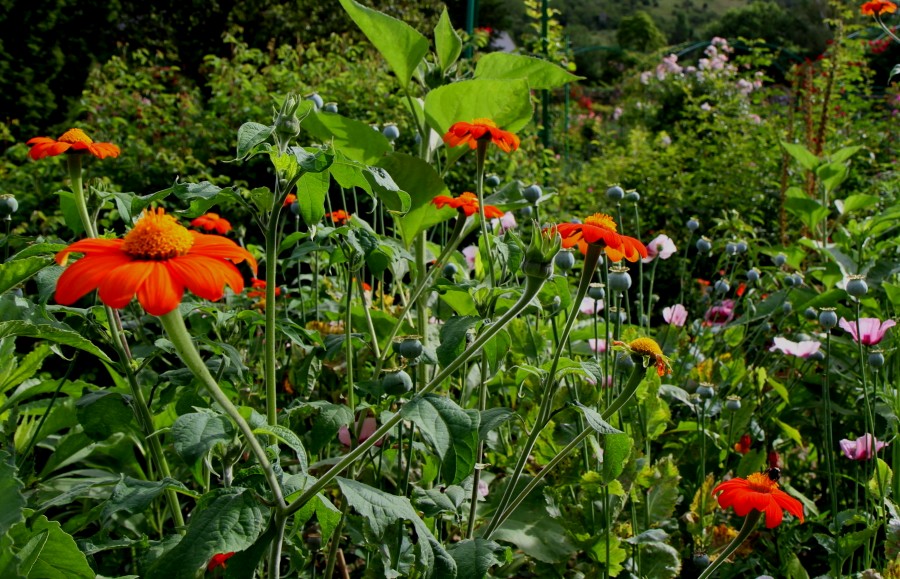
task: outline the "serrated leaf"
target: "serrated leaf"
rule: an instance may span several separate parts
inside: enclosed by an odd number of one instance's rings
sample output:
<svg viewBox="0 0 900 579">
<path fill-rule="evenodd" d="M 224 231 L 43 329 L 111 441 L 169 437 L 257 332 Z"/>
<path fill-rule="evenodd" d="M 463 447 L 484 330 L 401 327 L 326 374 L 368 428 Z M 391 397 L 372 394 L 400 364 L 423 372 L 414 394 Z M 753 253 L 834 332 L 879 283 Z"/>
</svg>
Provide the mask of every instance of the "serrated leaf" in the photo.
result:
<svg viewBox="0 0 900 579">
<path fill-rule="evenodd" d="M 529 87 L 536 90 L 557 88 L 584 78 L 570 73 L 561 67 L 548 61 L 533 57 L 502 52 L 493 52 L 479 57 L 475 72 L 475 78 L 508 80 L 517 79 L 523 79 L 527 80 Z"/>
<path fill-rule="evenodd" d="M 268 126 L 252 122 L 246 122 L 239 128 L 237 136 L 237 145 L 236 160 L 241 160 L 247 157 L 253 150 L 258 145 L 268 140 L 275 128 L 274 126 Z"/>
<path fill-rule="evenodd" d="M 417 536 L 416 544 L 420 549 L 420 557 L 417 563 L 421 566 L 421 570 L 426 577 L 454 577 L 456 573 L 456 564 L 452 557 L 447 553 L 415 511 L 407 498 L 385 493 L 359 482 L 338 477 L 337 481 L 347 501 L 366 521 L 378 539 L 382 537 L 390 526 L 398 521 L 406 520 L 411 522 Z"/>
<path fill-rule="evenodd" d="M 657 462 L 654 469 L 653 482 L 647 495 L 647 511 L 651 525 L 660 523 L 672 517 L 680 496 L 679 488 L 680 476 L 676 464 L 670 455 Z"/>
<path fill-rule="evenodd" d="M 588 407 L 576 401 L 575 405 L 582 413 L 588 426 L 595 430 L 599 434 L 620 434 L 622 431 L 613 427 L 604 420 L 601 414 Z"/>
<path fill-rule="evenodd" d="M 403 406 L 400 413 L 405 418 L 412 421 L 418 426 L 423 437 L 434 447 L 442 461 L 441 471 L 445 484 L 457 484 L 472 474 L 476 461 L 476 452 L 478 437 L 479 416 L 477 412 L 467 412 L 447 398 L 432 394 L 410 400 Z"/>
<path fill-rule="evenodd" d="M 462 41 L 451 23 L 446 6 L 445 6 L 434 30 L 434 41 L 439 64 L 443 72 L 448 71 L 458 59 L 462 50 Z"/>
<path fill-rule="evenodd" d="M 428 52 L 429 46 L 428 40 L 424 36 L 407 24 L 390 16 L 366 7 L 353 0 L 340 0 L 342 6 L 372 44 L 377 48 L 400 81 L 401 89 L 405 90 L 415 70 Z"/>
<path fill-rule="evenodd" d="M 305 473 L 308 469 L 308 459 L 306 451 L 300 438 L 291 430 L 281 425 L 265 425 L 257 427 L 253 430 L 253 434 L 272 435 L 295 451 L 301 472 Z"/>
<path fill-rule="evenodd" d="M 325 216 L 325 202 L 329 187 L 330 179 L 330 173 L 326 171 L 317 173 L 306 173 L 296 183 L 298 209 L 303 220 L 309 227 L 316 224 Z"/>
<path fill-rule="evenodd" d="M 225 416 L 217 414 L 211 411 L 205 411 L 185 414 L 178 417 L 172 426 L 170 433 L 174 440 L 175 451 L 184 459 L 187 464 L 192 466 L 218 444 L 226 444 L 233 439 L 235 431 L 231 421 Z"/>
<path fill-rule="evenodd" d="M 0 264 L 0 294 L 4 293 L 19 284 L 27 280 L 44 268 L 54 263 L 53 258 L 48 256 L 33 256 L 9 261 L 5 263 Z"/>
<path fill-rule="evenodd" d="M 640 570 L 642 576 L 663 579 L 671 579 L 678 576 L 681 572 L 681 558 L 679 552 L 675 549 L 667 544 L 660 542 L 652 542 L 650 543 L 642 544 L 639 550 L 640 556 Z"/>
<path fill-rule="evenodd" d="M 5 451 L 0 451 L 0 536 L 4 535 L 14 524 L 24 520 L 22 512 L 27 503 L 21 492 L 24 485 L 17 477 L 18 470 L 11 459 L 11 455 Z"/>
<path fill-rule="evenodd" d="M 187 491 L 186 487 L 179 481 L 168 477 L 158 481 L 150 481 L 135 479 L 123 475 L 121 480 L 117 483 L 105 505 L 101 516 L 104 521 L 108 522 L 113 515 L 119 512 L 124 511 L 130 515 L 141 513 L 147 509 L 153 500 L 170 488 Z"/>
<path fill-rule="evenodd" d="M 628 435 L 623 433 L 603 434 L 603 452 L 602 475 L 604 482 L 609 482 L 617 478 L 623 472 L 625 464 L 630 454 L 633 443 L 633 439 Z"/>
<path fill-rule="evenodd" d="M 62 530 L 60 523 L 56 521 L 50 521 L 42 514 L 29 525 L 22 523 L 13 526 L 9 531 L 9 535 L 20 550 L 19 557 L 22 561 L 18 574 L 13 576 L 60 579 L 93 579 L 96 575 L 89 565 L 84 554 L 79 550 L 72 536 Z"/>
<path fill-rule="evenodd" d="M 178 543 L 155 562 L 145 575 L 147 579 L 187 579 L 195 577 L 198 571 L 204 567 L 214 554 L 241 551 L 253 545 L 262 532 L 268 518 L 251 491 L 243 488 L 235 487 L 214 492 L 212 497 L 206 497 L 203 508 L 193 514 L 185 535 Z"/>
<path fill-rule="evenodd" d="M 107 362 L 113 362 L 108 356 L 91 342 L 78 333 L 69 329 L 65 329 L 47 324 L 37 324 L 20 320 L 12 320 L 10 321 L 0 322 L 0 339 L 12 336 L 20 336 L 47 340 L 57 343 L 74 347 L 85 351 Z"/>
<path fill-rule="evenodd" d="M 486 440 L 490 432 L 497 429 L 504 423 L 516 416 L 515 412 L 508 408 L 497 407 L 482 410 L 479 427 L 479 440 Z"/>
<path fill-rule="evenodd" d="M 130 400 L 120 393 L 105 391 L 90 392 L 83 396 L 76 402 L 77 416 L 85 434 L 95 441 L 105 440 L 114 434 L 128 432 L 134 424 L 135 417 L 130 405 Z"/>
<path fill-rule="evenodd" d="M 456 562 L 457 568 L 457 579 L 481 579 L 486 576 L 491 567 L 503 563 L 496 555 L 505 549 L 495 542 L 478 537 L 474 539 L 466 539 L 451 546 L 449 552 Z"/>
<path fill-rule="evenodd" d="M 440 344 L 436 350 L 439 363 L 443 366 L 447 366 L 460 355 L 464 351 L 466 343 L 466 336 L 469 330 L 477 324 L 480 318 L 476 316 L 453 316 L 442 325 L 440 332 Z"/>
</svg>

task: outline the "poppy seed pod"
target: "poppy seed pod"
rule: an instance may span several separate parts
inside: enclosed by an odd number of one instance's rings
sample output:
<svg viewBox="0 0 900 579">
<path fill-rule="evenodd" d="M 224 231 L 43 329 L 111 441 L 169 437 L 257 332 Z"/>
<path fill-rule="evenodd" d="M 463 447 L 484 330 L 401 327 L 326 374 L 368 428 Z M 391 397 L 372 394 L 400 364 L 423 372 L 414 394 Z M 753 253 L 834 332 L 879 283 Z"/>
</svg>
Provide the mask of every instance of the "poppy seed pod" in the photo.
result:
<svg viewBox="0 0 900 579">
<path fill-rule="evenodd" d="M 621 293 L 626 291 L 632 286 L 632 279 L 628 272 L 628 268 L 624 267 L 613 267 L 609 269 L 608 280 L 609 290 Z"/>
<path fill-rule="evenodd" d="M 818 317 L 820 325 L 827 330 L 834 328 L 839 321 L 834 308 L 822 308 Z"/>
<path fill-rule="evenodd" d="M 571 251 L 563 250 L 558 253 L 554 259 L 554 262 L 559 269 L 566 272 L 570 271 L 574 267 L 575 261 L 574 255 Z"/>
<path fill-rule="evenodd" d="M 754 268 L 747 271 L 746 276 L 749 282 L 755 282 L 759 281 L 760 277 L 760 271 Z"/>
<path fill-rule="evenodd" d="M 692 218 L 687 221 L 686 227 L 691 231 L 696 231 L 699 227 L 699 222 L 696 218 Z"/>
<path fill-rule="evenodd" d="M 338 113 L 338 104 L 335 102 L 329 102 L 324 104 L 323 110 L 326 112 L 335 114 Z"/>
<path fill-rule="evenodd" d="M 702 237 L 696 241 L 696 246 L 697 250 L 702 253 L 707 253 L 711 250 L 712 246 L 711 242 L 707 237 Z"/>
<path fill-rule="evenodd" d="M 538 184 L 533 184 L 523 189 L 522 194 L 523 198 L 525 199 L 530 203 L 535 204 L 541 199 L 542 193 L 542 189 Z"/>
<path fill-rule="evenodd" d="M 17 211 L 18 207 L 18 203 L 15 197 L 10 194 L 0 195 L 0 216 L 8 217 Z"/>
<path fill-rule="evenodd" d="M 620 186 L 616 185 L 608 188 L 606 192 L 607 198 L 613 201 L 621 201 L 624 197 L 624 190 Z"/>
<path fill-rule="evenodd" d="M 712 384 L 702 383 L 697 388 L 696 392 L 701 398 L 706 399 L 712 398 L 715 394 L 715 390 Z"/>
<path fill-rule="evenodd" d="M 867 294 L 868 290 L 867 284 L 863 276 L 850 276 L 850 277 L 846 284 L 846 290 L 849 295 L 857 298 Z"/>
<path fill-rule="evenodd" d="M 629 191 L 625 196 L 625 200 L 627 201 L 637 203 L 640 199 L 640 194 L 636 191 Z"/>
<path fill-rule="evenodd" d="M 728 281 L 724 279 L 719 279 L 721 280 L 716 281 L 714 288 L 717 293 L 723 294 L 728 292 L 730 288 L 730 285 Z"/>
<path fill-rule="evenodd" d="M 402 370 L 394 372 L 389 372 L 382 380 L 382 387 L 385 393 L 392 395 L 402 395 L 412 390 L 413 386 L 412 380 L 408 373 Z"/>
<path fill-rule="evenodd" d="M 870 367 L 875 368 L 882 368 L 885 363 L 885 358 L 883 352 L 880 350 L 872 350 L 869 354 L 868 359 L 868 363 Z"/>
<path fill-rule="evenodd" d="M 726 401 L 725 405 L 726 409 L 732 411 L 736 411 L 740 410 L 741 406 L 741 401 L 740 397 L 734 396 L 729 396 Z"/>
<path fill-rule="evenodd" d="M 390 141 L 393 141 L 399 138 L 400 134 L 399 128 L 393 123 L 386 123 L 382 130 L 382 135 Z"/>
<path fill-rule="evenodd" d="M 786 256 L 782 253 L 778 253 L 773 259 L 775 266 L 779 267 L 783 266 L 786 262 L 787 260 Z"/>
<path fill-rule="evenodd" d="M 727 242 L 725 248 L 725 250 L 726 254 L 731 255 L 735 254 L 737 251 L 737 246 L 735 243 L 731 242 Z"/>
<path fill-rule="evenodd" d="M 736 245 L 737 252 L 739 253 L 743 253 L 747 251 L 748 249 L 748 244 L 744 241 L 739 241 Z"/>
<path fill-rule="evenodd" d="M 402 357 L 410 359 L 415 359 L 422 355 L 423 347 L 421 340 L 416 336 L 406 336 L 400 343 L 398 347 L 398 352 Z"/>
<path fill-rule="evenodd" d="M 605 285 L 601 283 L 591 283 L 588 288 L 587 292 L 589 297 L 595 300 L 601 300 L 605 298 Z"/>
<path fill-rule="evenodd" d="M 818 318 L 818 314 L 815 309 L 816 308 L 811 307 L 807 307 L 804 311 L 804 317 L 808 320 L 815 320 Z"/>
<path fill-rule="evenodd" d="M 313 102 L 316 110 L 320 109 L 324 106 L 324 102 L 321 96 L 318 93 L 314 92 L 305 96 L 304 99 Z"/>
<path fill-rule="evenodd" d="M 493 174 L 485 177 L 485 183 L 487 186 L 494 187 L 500 185 L 501 181 L 499 176 Z"/>
</svg>

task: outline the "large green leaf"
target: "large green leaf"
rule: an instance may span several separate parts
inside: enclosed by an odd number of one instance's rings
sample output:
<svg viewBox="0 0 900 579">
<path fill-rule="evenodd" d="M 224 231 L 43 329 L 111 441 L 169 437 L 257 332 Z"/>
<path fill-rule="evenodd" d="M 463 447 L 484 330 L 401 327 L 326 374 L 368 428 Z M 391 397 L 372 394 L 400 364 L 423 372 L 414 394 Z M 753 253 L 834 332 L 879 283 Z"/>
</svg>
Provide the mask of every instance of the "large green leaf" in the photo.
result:
<svg viewBox="0 0 900 579">
<path fill-rule="evenodd" d="M 489 118 L 504 130 L 515 132 L 526 126 L 532 117 L 533 110 L 528 83 L 524 79 L 504 80 L 472 79 L 443 86 L 429 92 L 425 100 L 425 115 L 430 126 L 441 135 L 445 134 L 452 124 L 462 121 L 470 122 L 478 118 Z"/>
<path fill-rule="evenodd" d="M 337 153 L 335 161 L 331 168 L 332 175 L 341 187 L 348 188 L 359 187 L 385 204 L 388 210 L 397 214 L 404 214 L 410 209 L 410 195 L 396 184 L 388 173 L 382 167 L 368 166 Z"/>
<path fill-rule="evenodd" d="M 462 48 L 462 41 L 451 23 L 446 6 L 445 6 L 434 30 L 434 35 L 435 47 L 441 71 L 445 72 L 450 69 L 460 56 Z"/>
<path fill-rule="evenodd" d="M 680 479 L 678 468 L 671 456 L 667 456 L 656 463 L 653 476 L 653 482 L 647 495 L 647 514 L 651 525 L 661 523 L 672 516 L 680 496 L 678 486 Z"/>
<path fill-rule="evenodd" d="M 20 336 L 48 340 L 60 344 L 71 346 L 88 352 L 107 362 L 112 362 L 109 357 L 89 340 L 72 330 L 62 328 L 47 324 L 37 324 L 20 320 L 13 320 L 0 323 L 0 339 L 11 336 Z"/>
<path fill-rule="evenodd" d="M 452 545 L 449 551 L 456 562 L 457 568 L 457 579 L 481 579 L 486 576 L 488 571 L 491 567 L 503 563 L 496 555 L 505 549 L 495 542 L 478 537 L 474 539 L 466 539 Z"/>
<path fill-rule="evenodd" d="M 23 520 L 22 510 L 26 505 L 26 501 L 21 492 L 24 484 L 16 476 L 18 471 L 11 459 L 11 455 L 5 451 L 0 451 L 0 536 L 4 535 L 13 525 Z"/>
<path fill-rule="evenodd" d="M 72 536 L 62 530 L 60 523 L 56 521 L 50 521 L 42 514 L 29 525 L 22 523 L 16 524 L 8 531 L 14 545 L 13 549 L 19 561 L 18 573 L 4 576 L 32 577 L 46 579 L 92 579 L 97 575 L 90 567 L 85 556 L 78 548 Z"/>
<path fill-rule="evenodd" d="M 188 490 L 181 482 L 168 477 L 158 481 L 149 481 L 136 479 L 122 475 L 121 479 L 116 485 L 110 497 L 103 508 L 102 517 L 107 523 L 114 514 L 124 511 L 128 516 L 144 512 L 157 497 L 168 489 Z"/>
<path fill-rule="evenodd" d="M 241 160 L 251 154 L 256 147 L 269 139 L 275 129 L 274 125 L 268 126 L 253 122 L 246 122 L 239 128 L 237 136 L 237 143 L 236 160 Z"/>
<path fill-rule="evenodd" d="M 456 563 L 435 538 L 413 508 L 408 498 L 386 493 L 359 482 L 338 477 L 337 481 L 346 500 L 365 520 L 378 539 L 396 522 L 406 520 L 411 522 L 417 535 L 416 548 L 418 552 L 418 562 L 421 566 L 421 570 L 426 577 L 451 578 L 456 577 Z"/>
<path fill-rule="evenodd" d="M 296 187 L 297 201 L 301 216 L 307 225 L 311 226 L 319 222 L 325 214 L 325 201 L 328 191 L 330 180 L 330 173 L 326 171 L 315 173 L 306 173 L 298 180 Z"/>
<path fill-rule="evenodd" d="M 26 280 L 54 262 L 53 258 L 48 256 L 33 256 L 27 258 L 12 260 L 0 265 L 0 293 L 3 293 Z"/>
<path fill-rule="evenodd" d="M 178 417 L 173 425 L 170 432 L 174 440 L 174 449 L 189 465 L 193 465 L 218 444 L 228 443 L 234 437 L 234 428 L 230 420 L 225 416 L 209 411 L 190 413 Z"/>
<path fill-rule="evenodd" d="M 818 201 L 809 197 L 797 188 L 792 187 L 787 190 L 786 194 L 785 209 L 793 215 L 799 218 L 804 225 L 810 229 L 814 230 L 820 222 L 828 216 L 829 210 Z"/>
<path fill-rule="evenodd" d="M 394 153 L 378 161 L 378 166 L 386 169 L 399 187 L 410 194 L 411 201 L 409 211 L 398 220 L 404 245 L 409 248 L 418 234 L 432 226 L 447 220 L 457 215 L 457 211 L 448 207 L 437 209 L 431 201 L 438 195 L 450 195 L 448 187 L 430 164 L 419 158 L 400 153 Z"/>
<path fill-rule="evenodd" d="M 814 170 L 818 165 L 820 161 L 819 158 L 802 145 L 782 141 L 782 145 L 788 153 L 806 169 L 810 171 Z"/>
<path fill-rule="evenodd" d="M 439 363 L 443 366 L 447 366 L 461 354 L 465 348 L 466 340 L 466 336 L 469 330 L 477 324 L 480 318 L 476 316 L 453 316 L 445 322 L 440 331 L 440 338 L 441 342 L 436 351 Z"/>
<path fill-rule="evenodd" d="M 105 440 L 115 433 L 120 432 L 128 432 L 135 425 L 134 414 L 130 406 L 130 399 L 118 392 L 102 391 L 87 393 L 79 399 L 76 404 L 78 421 L 82 426 L 85 434 L 95 441 Z"/>
<path fill-rule="evenodd" d="M 405 91 L 413 73 L 428 52 L 429 46 L 428 41 L 424 36 L 407 24 L 390 16 L 366 7 L 353 0 L 339 0 L 351 18 L 383 56 L 400 81 L 401 88 Z"/>
<path fill-rule="evenodd" d="M 816 174 L 820 180 L 826 192 L 832 194 L 849 175 L 849 168 L 844 162 L 831 162 L 820 166 L 816 168 Z"/>
<path fill-rule="evenodd" d="M 0 355 L 8 356 L 8 366 L 5 368 L 0 368 L 0 394 L 4 393 L 8 390 L 23 383 L 27 379 L 33 377 L 41 367 L 45 358 L 51 353 L 51 347 L 47 344 L 43 343 L 37 345 L 34 349 L 19 360 L 11 347 L 9 351 L 0 352 Z M 10 340 L 8 344 L 13 345 L 15 340 Z"/>
<path fill-rule="evenodd" d="M 640 568 L 642 576 L 663 579 L 671 579 L 679 576 L 681 569 L 681 558 L 677 550 L 665 543 L 659 542 L 649 542 L 641 545 L 639 549 L 640 557 Z"/>
<path fill-rule="evenodd" d="M 312 113 L 302 121 L 302 127 L 314 137 L 324 142 L 330 142 L 336 151 L 355 161 L 366 164 L 373 164 L 377 162 L 392 150 L 391 144 L 381 133 L 365 123 L 336 114 L 328 113 Z"/>
<path fill-rule="evenodd" d="M 250 547 L 262 533 L 268 518 L 250 490 L 236 487 L 216 491 L 204 503 L 204 507 L 193 514 L 186 533 L 176 546 L 167 552 L 155 562 L 146 574 L 147 579 L 193 579 L 215 554 L 241 551 Z"/>
<path fill-rule="evenodd" d="M 304 473 L 308 468 L 308 460 L 306 451 L 299 437 L 292 430 L 280 425 L 266 425 L 257 427 L 253 431 L 254 434 L 272 435 L 279 440 L 295 451 L 300 469 Z"/>
<path fill-rule="evenodd" d="M 566 560 L 575 552 L 575 548 L 569 540 L 567 531 L 560 523 L 549 515 L 544 497 L 540 492 L 532 492 L 514 512 L 498 528 L 492 537 L 498 541 L 511 542 L 526 554 L 542 562 L 553 563 Z"/>
<path fill-rule="evenodd" d="M 414 422 L 419 428 L 424 438 L 434 447 L 442 461 L 441 470 L 445 484 L 457 484 L 472 474 L 477 458 L 476 452 L 478 437 L 479 414 L 475 412 L 467 412 L 447 398 L 431 394 L 419 398 L 415 398 L 402 407 L 401 413 L 405 418 Z"/>
<path fill-rule="evenodd" d="M 614 433 L 610 434 L 605 434 L 603 440 L 603 451 L 602 476 L 604 481 L 608 483 L 617 478 L 622 472 L 630 454 L 633 443 L 633 439 L 629 435 L 622 433 Z"/>
<path fill-rule="evenodd" d="M 172 189 L 173 194 L 180 200 L 189 202 L 189 208 L 178 213 L 188 218 L 193 218 L 204 214 L 212 207 L 224 201 L 236 201 L 239 197 L 237 192 L 232 187 L 221 188 L 207 181 L 203 181 L 199 183 L 178 183 Z M 135 202 L 132 202 L 132 213 L 136 212 Z"/>
<path fill-rule="evenodd" d="M 545 60 L 528 56 L 501 52 L 495 52 L 482 56 L 477 63 L 474 78 L 507 80 L 518 79 L 527 79 L 530 89 L 553 89 L 584 78 L 570 73 L 557 65 Z"/>
</svg>

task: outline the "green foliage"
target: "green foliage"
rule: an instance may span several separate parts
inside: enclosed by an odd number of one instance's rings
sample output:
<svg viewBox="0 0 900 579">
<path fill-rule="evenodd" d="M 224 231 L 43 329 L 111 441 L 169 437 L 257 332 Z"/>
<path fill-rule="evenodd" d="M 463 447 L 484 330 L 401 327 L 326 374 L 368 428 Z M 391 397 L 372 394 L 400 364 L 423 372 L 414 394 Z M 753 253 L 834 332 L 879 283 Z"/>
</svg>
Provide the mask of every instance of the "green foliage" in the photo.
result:
<svg viewBox="0 0 900 579">
<path fill-rule="evenodd" d="M 621 20 L 616 35 L 617 43 L 625 49 L 648 53 L 653 52 L 667 45 L 666 37 L 655 24 L 649 13 L 640 10 Z"/>
</svg>

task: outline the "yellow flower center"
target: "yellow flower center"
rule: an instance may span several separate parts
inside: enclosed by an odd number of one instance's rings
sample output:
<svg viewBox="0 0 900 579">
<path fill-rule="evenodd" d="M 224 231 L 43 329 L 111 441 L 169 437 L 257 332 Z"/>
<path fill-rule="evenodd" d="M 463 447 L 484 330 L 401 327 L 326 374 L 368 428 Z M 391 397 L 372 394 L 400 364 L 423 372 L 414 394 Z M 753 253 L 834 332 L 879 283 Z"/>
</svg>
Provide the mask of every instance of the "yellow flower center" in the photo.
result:
<svg viewBox="0 0 900 579">
<path fill-rule="evenodd" d="M 778 489 L 779 485 L 774 481 L 765 473 L 757 473 L 759 472 L 748 475 L 747 480 L 750 486 L 754 491 L 762 493 L 771 493 Z"/>
<path fill-rule="evenodd" d="M 646 356 L 651 356 L 655 359 L 663 356 L 663 353 L 659 345 L 653 339 L 644 337 L 636 339 L 629 343 L 629 348 L 634 352 Z"/>
<path fill-rule="evenodd" d="M 617 225 L 614 219 L 609 215 L 601 213 L 595 213 L 595 214 L 586 218 L 584 223 L 613 231 L 614 233 L 617 229 Z"/>
<path fill-rule="evenodd" d="M 84 133 L 81 129 L 74 128 L 65 132 L 57 141 L 71 144 L 78 143 L 83 143 L 89 145 L 93 143 L 93 140 Z"/>
<path fill-rule="evenodd" d="M 130 232 L 125 236 L 122 248 L 128 255 L 137 259 L 148 260 L 164 260 L 187 254 L 193 244 L 194 238 L 188 230 L 177 222 L 176 218 L 165 214 L 162 208 L 155 210 L 146 210 Z"/>
</svg>

